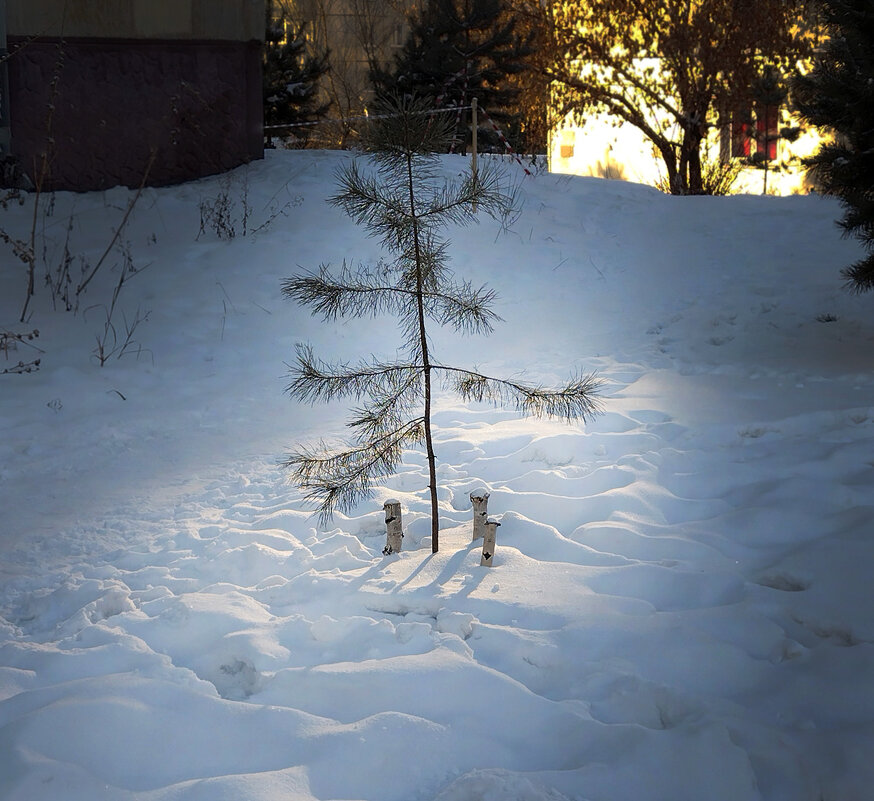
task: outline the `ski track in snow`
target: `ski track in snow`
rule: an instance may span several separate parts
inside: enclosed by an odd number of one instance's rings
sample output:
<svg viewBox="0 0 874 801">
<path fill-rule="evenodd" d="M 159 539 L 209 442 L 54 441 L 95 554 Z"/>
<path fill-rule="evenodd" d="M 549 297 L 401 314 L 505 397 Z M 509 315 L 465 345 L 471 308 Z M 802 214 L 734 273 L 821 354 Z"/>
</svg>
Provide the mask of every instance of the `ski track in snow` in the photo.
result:
<svg viewBox="0 0 874 801">
<path fill-rule="evenodd" d="M 601 354 L 589 362 L 607 382 L 606 413 L 585 426 L 523 420 L 510 413 L 442 398 L 435 417 L 442 529 L 440 553 L 431 555 L 424 455 L 409 450 L 399 473 L 381 483 L 374 498 L 324 530 L 316 526 L 268 451 L 211 470 L 204 464 L 171 495 L 136 493 L 106 501 L 104 513 L 6 548 L 0 615 L 0 799 L 136 799 L 140 801 L 264 799 L 634 801 L 855 801 L 872 787 L 874 632 L 870 589 L 874 414 L 870 381 L 850 355 L 840 376 L 827 374 L 836 339 L 815 340 L 808 363 L 793 355 L 792 325 L 812 342 L 825 325 L 778 313 L 794 290 L 772 294 L 763 275 L 752 294 L 711 303 L 666 302 L 609 356 L 603 320 L 633 301 L 632 281 L 591 309 Z M 603 190 L 603 204 L 577 225 L 601 247 L 577 279 L 588 287 L 622 275 L 633 260 L 616 239 L 612 215 L 625 213 L 645 224 L 649 190 L 619 184 Z M 493 569 L 480 568 L 480 544 L 470 542 L 470 491 L 488 489 L 490 515 L 501 522 Z M 386 559 L 381 503 L 392 496 L 404 504 L 404 551 Z M 558 214 L 548 229 L 557 262 L 578 233 Z M 785 362 L 779 344 L 749 365 L 753 344 L 768 328 L 788 342 Z M 543 361 L 560 375 L 562 341 L 550 340 Z M 568 293 L 555 313 L 573 320 L 581 294 Z M 589 201 L 604 185 L 586 182 L 578 200 Z M 560 179 L 554 191 L 530 190 L 555 204 L 563 191 Z M 840 402 L 827 392 L 827 380 L 840 386 Z M 784 383 L 796 396 L 781 409 Z M 29 453 L 43 467 L 53 457 Z M 513 340 L 503 358 L 513 365 Z"/>
</svg>

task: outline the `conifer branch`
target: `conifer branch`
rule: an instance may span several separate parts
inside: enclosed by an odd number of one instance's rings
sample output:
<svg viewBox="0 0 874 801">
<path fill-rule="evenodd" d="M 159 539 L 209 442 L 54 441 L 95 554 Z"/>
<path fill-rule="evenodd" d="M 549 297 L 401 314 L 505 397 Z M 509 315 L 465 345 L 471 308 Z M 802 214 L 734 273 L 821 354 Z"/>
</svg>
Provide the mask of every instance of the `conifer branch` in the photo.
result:
<svg viewBox="0 0 874 801">
<path fill-rule="evenodd" d="M 515 188 L 505 185 L 497 164 L 489 161 L 482 161 L 475 180 L 467 175 L 456 187 L 446 181 L 440 186 L 427 187 L 430 191 L 420 209 L 412 210 L 401 191 L 390 191 L 373 176 L 364 176 L 354 162 L 346 169 L 342 177 L 343 191 L 330 198 L 329 202 L 339 207 L 359 224 L 363 224 L 388 244 L 408 241 L 414 216 L 421 229 L 429 229 L 435 225 L 444 225 L 449 222 L 465 226 L 476 221 L 475 207 L 495 219 L 506 219 L 517 206 Z M 417 182 L 420 186 L 425 183 L 424 175 L 416 175 Z"/>
<path fill-rule="evenodd" d="M 403 375 L 396 373 L 391 381 L 369 393 L 368 402 L 361 407 L 352 410 L 353 416 L 346 425 L 354 430 L 358 440 L 372 440 L 383 436 L 401 426 L 413 416 L 413 410 L 422 403 L 422 391 L 421 370 L 418 368 Z"/>
<path fill-rule="evenodd" d="M 407 382 L 419 375 L 421 367 L 415 364 L 387 364 L 374 360 L 353 366 L 343 363 L 333 365 L 315 357 L 312 348 L 307 345 L 297 345 L 297 364 L 290 367 L 289 374 L 292 379 L 285 391 L 293 397 L 307 403 L 314 404 L 350 396 L 358 398 L 368 395 L 377 395 L 387 387 L 405 386 Z"/>
<path fill-rule="evenodd" d="M 334 278 L 324 265 L 318 273 L 308 273 L 288 279 L 282 284 L 282 292 L 289 298 L 312 308 L 314 315 L 320 315 L 327 321 L 335 321 L 338 317 L 349 318 L 387 314 L 402 316 L 414 309 L 417 295 L 416 289 L 382 284 L 384 277 L 364 271 L 353 273 L 344 266 L 342 273 Z M 484 287 L 475 289 L 470 282 L 443 282 L 441 291 L 423 290 L 425 313 L 442 325 L 451 325 L 457 332 L 487 334 L 493 330 L 493 324 L 502 320 L 490 307 L 496 298 L 494 290 Z M 440 280 L 431 280 L 428 285 L 441 286 Z"/>
<path fill-rule="evenodd" d="M 602 404 L 598 396 L 602 381 L 593 374 L 579 375 L 557 389 L 545 389 L 540 386 L 522 384 L 517 381 L 493 378 L 474 371 L 440 365 L 434 368 L 446 373 L 446 383 L 466 401 L 487 402 L 497 405 L 512 405 L 521 413 L 527 416 L 557 418 L 569 421 L 578 419 L 587 420 L 600 413 Z"/>
<path fill-rule="evenodd" d="M 395 286 L 383 285 L 384 278 L 363 270 L 352 273 L 344 264 L 341 273 L 335 278 L 323 264 L 318 273 L 307 273 L 287 279 L 282 286 L 282 291 L 285 296 L 303 305 L 311 306 L 313 315 L 320 315 L 327 321 L 333 321 L 340 317 L 351 318 L 400 313 L 409 302 L 409 293 Z"/>
<path fill-rule="evenodd" d="M 468 282 L 455 283 L 445 282 L 443 292 L 423 292 L 425 311 L 428 316 L 443 325 L 450 325 L 457 331 L 470 334 L 490 334 L 493 329 L 493 323 L 501 321 L 501 318 L 490 308 L 496 297 L 494 290 L 485 287 L 475 288 Z"/>
<path fill-rule="evenodd" d="M 467 225 L 477 220 L 477 215 L 480 211 L 497 220 L 506 220 L 517 207 L 516 188 L 506 184 L 496 162 L 481 160 L 475 178 L 469 174 L 455 187 L 447 184 L 435 191 L 429 201 L 420 212 L 420 219 L 427 225 L 431 224 L 430 218 L 437 216 L 444 225 L 447 220 L 460 225 Z"/>
<path fill-rule="evenodd" d="M 408 247 L 412 237 L 412 228 L 413 220 L 410 209 L 402 190 L 382 186 L 374 177 L 362 175 L 357 165 L 354 161 L 346 168 L 341 179 L 344 191 L 330 198 L 328 202 L 339 207 L 358 224 L 365 225 L 372 235 L 380 238 L 388 248 L 396 250 Z"/>
<path fill-rule="evenodd" d="M 455 126 L 454 113 L 447 111 L 435 114 L 431 100 L 410 93 L 393 99 L 386 109 L 389 113 L 384 116 L 377 116 L 362 138 L 362 143 L 380 169 L 395 173 L 405 170 L 408 156 L 413 155 L 416 162 L 417 178 L 422 178 L 436 161 L 435 154 L 446 152 L 448 143 L 453 139 Z"/>
<path fill-rule="evenodd" d="M 410 217 L 410 210 L 402 190 L 394 189 L 386 189 L 373 175 L 363 175 L 357 163 L 352 161 L 345 169 L 341 178 L 341 185 L 344 190 L 328 199 L 329 203 L 339 207 L 358 223 L 367 222 L 369 226 L 374 214 L 381 212 L 388 215 L 406 217 Z"/>
<path fill-rule="evenodd" d="M 291 480 L 303 490 L 305 503 L 316 504 L 320 522 L 325 525 L 337 510 L 347 513 L 361 500 L 370 496 L 373 480 L 393 474 L 400 462 L 404 446 L 421 441 L 423 434 L 423 417 L 418 417 L 381 436 L 361 442 L 355 447 L 344 451 L 331 451 L 322 443 L 315 447 L 303 448 L 291 454 L 280 464 L 291 471 Z"/>
<path fill-rule="evenodd" d="M 422 286 L 424 290 L 434 290 L 440 288 L 444 282 L 450 279 L 451 273 L 447 266 L 447 243 L 436 237 L 432 231 L 420 232 L 420 246 L 417 260 L 415 243 L 412 239 L 401 248 L 399 246 L 397 264 L 400 270 L 399 284 L 409 289 L 413 289 L 417 286 L 418 276 L 421 275 Z"/>
</svg>

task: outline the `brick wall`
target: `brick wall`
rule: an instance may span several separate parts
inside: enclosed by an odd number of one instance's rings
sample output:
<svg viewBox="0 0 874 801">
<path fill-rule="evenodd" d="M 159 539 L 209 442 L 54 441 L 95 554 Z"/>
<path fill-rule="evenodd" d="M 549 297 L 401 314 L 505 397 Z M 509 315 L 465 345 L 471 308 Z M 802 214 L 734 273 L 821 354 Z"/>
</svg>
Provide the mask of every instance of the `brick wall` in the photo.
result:
<svg viewBox="0 0 874 801">
<path fill-rule="evenodd" d="M 91 38 L 41 39 L 29 42 L 26 38 L 10 36 L 9 70 L 13 153 L 32 180 L 38 177 L 44 153 L 48 153 L 48 170 L 42 187 L 46 189 L 95 190 L 117 185 L 138 186 L 147 172 L 148 185 L 169 184 L 220 172 L 262 156 L 260 46 L 259 42 Z"/>
</svg>

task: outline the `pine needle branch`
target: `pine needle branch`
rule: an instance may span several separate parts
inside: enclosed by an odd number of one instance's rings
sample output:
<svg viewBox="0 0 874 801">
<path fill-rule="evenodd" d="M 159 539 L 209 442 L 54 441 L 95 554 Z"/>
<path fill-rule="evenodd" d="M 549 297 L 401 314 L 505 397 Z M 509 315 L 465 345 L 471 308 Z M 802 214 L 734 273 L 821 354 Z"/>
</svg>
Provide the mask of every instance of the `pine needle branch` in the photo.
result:
<svg viewBox="0 0 874 801">
<path fill-rule="evenodd" d="M 282 284 L 282 292 L 286 297 L 311 308 L 314 315 L 320 315 L 327 321 L 334 321 L 338 318 L 354 318 L 392 314 L 402 317 L 415 308 L 417 290 L 400 285 L 388 285 L 383 283 L 385 276 L 365 271 L 351 272 L 345 267 L 337 278 L 323 265 L 317 273 L 308 273 L 288 279 Z M 439 279 L 439 265 L 435 264 L 434 279 L 427 284 L 441 287 L 441 291 L 422 290 L 426 315 L 443 325 L 450 325 L 457 331 L 466 333 L 489 334 L 501 319 L 490 307 L 497 296 L 494 291 L 485 287 L 475 289 L 470 282 L 455 283 Z M 404 275 L 403 282 L 409 283 Z"/>
<path fill-rule="evenodd" d="M 480 164 L 476 177 L 468 175 L 456 186 L 447 183 L 440 189 L 435 191 L 420 213 L 420 218 L 429 226 L 431 217 L 438 217 L 442 222 L 449 221 L 459 225 L 468 225 L 477 221 L 478 212 L 483 212 L 494 219 L 503 220 L 509 219 L 517 209 L 518 204 L 516 188 L 504 185 L 504 179 L 495 162 L 484 161 Z"/>
<path fill-rule="evenodd" d="M 408 293 L 397 287 L 383 284 L 383 277 L 365 271 L 351 272 L 344 263 L 341 273 L 335 278 L 324 264 L 317 273 L 308 273 L 288 279 L 282 284 L 282 291 L 285 296 L 303 305 L 311 306 L 313 315 L 320 315 L 327 321 L 335 321 L 338 317 L 351 318 L 400 313 L 409 302 Z"/>
<path fill-rule="evenodd" d="M 504 180 L 495 162 L 483 161 L 475 179 L 468 174 L 457 186 L 445 181 L 440 185 L 428 186 L 421 209 L 412 209 L 402 191 L 388 189 L 373 176 L 363 175 L 355 161 L 346 167 L 341 178 L 343 190 L 328 201 L 339 207 L 357 223 L 365 226 L 372 235 L 380 237 L 387 246 L 395 251 L 409 245 L 410 231 L 414 217 L 421 230 L 430 230 L 432 226 L 442 226 L 449 222 L 464 226 L 477 221 L 476 209 L 495 219 L 504 220 L 509 219 L 518 206 L 515 187 L 502 185 Z M 424 176 L 417 175 L 419 190 L 426 189 Z M 429 176 L 435 184 L 437 176 Z"/>
<path fill-rule="evenodd" d="M 449 325 L 459 332 L 469 334 L 488 334 L 492 332 L 494 323 L 502 320 L 491 308 L 496 296 L 495 291 L 486 287 L 474 288 L 469 281 L 458 283 L 444 282 L 442 292 L 423 292 L 423 296 L 426 313 L 442 325 Z"/>
<path fill-rule="evenodd" d="M 406 243 L 404 249 L 397 249 L 398 257 L 396 262 L 401 274 L 399 284 L 408 289 L 417 288 L 417 274 L 421 276 L 423 290 L 430 291 L 440 288 L 451 278 L 451 272 L 447 266 L 447 243 L 441 240 L 430 231 L 420 232 L 420 248 L 417 256 L 414 242 Z"/>
<path fill-rule="evenodd" d="M 330 198 L 328 202 L 339 207 L 358 224 L 363 225 L 372 235 L 380 238 L 387 248 L 396 251 L 409 246 L 412 236 L 413 215 L 406 197 L 402 189 L 383 186 L 375 177 L 362 175 L 357 163 L 353 162 L 344 171 L 341 178 L 343 191 Z"/>
<path fill-rule="evenodd" d="M 420 406 L 422 401 L 422 383 L 419 371 L 411 371 L 404 379 L 392 382 L 393 386 L 382 387 L 378 392 L 371 393 L 367 403 L 360 407 L 352 410 L 354 415 L 346 425 L 356 431 L 357 440 L 371 440 L 378 438 L 403 425 L 404 421 L 409 419 L 415 407 Z"/>
<path fill-rule="evenodd" d="M 361 500 L 370 496 L 373 480 L 395 473 L 405 445 L 422 441 L 424 419 L 420 417 L 406 422 L 397 428 L 378 437 L 364 441 L 345 451 L 329 451 L 322 442 L 315 448 L 303 448 L 289 455 L 281 464 L 291 471 L 292 481 L 303 490 L 305 502 L 317 505 L 320 523 L 325 525 L 337 510 L 347 513 Z"/>
<path fill-rule="evenodd" d="M 408 156 L 414 153 L 419 169 L 426 169 L 429 164 L 437 161 L 436 154 L 445 152 L 454 135 L 455 124 L 453 112 L 434 110 L 431 99 L 407 95 L 393 98 L 385 98 L 375 104 L 377 113 L 362 138 L 363 146 L 382 169 L 389 171 L 404 169 Z"/>
<path fill-rule="evenodd" d="M 527 416 L 557 418 L 569 421 L 580 419 L 588 420 L 601 412 L 601 402 L 598 396 L 602 381 L 593 374 L 579 375 L 557 389 L 546 389 L 540 386 L 528 385 L 515 381 L 490 377 L 474 371 L 440 365 L 434 368 L 445 373 L 447 382 L 465 401 L 488 402 L 498 405 L 512 405 L 518 411 Z"/>
<path fill-rule="evenodd" d="M 404 386 L 421 373 L 421 366 L 414 364 L 388 364 L 377 361 L 362 362 L 355 366 L 342 363 L 333 365 L 317 358 L 309 345 L 297 345 L 297 363 L 289 368 L 291 380 L 285 391 L 293 397 L 306 403 L 315 404 L 349 396 L 359 398 L 368 395 L 377 395 L 388 388 Z"/>
</svg>

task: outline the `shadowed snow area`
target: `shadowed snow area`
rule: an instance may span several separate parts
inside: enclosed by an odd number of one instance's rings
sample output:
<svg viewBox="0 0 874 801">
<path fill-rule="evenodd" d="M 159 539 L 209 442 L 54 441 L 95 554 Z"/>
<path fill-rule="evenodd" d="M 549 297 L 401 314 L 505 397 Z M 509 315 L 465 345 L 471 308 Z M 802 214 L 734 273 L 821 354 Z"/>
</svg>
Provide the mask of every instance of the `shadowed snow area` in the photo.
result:
<svg viewBox="0 0 874 801">
<path fill-rule="evenodd" d="M 439 396 L 434 417 L 442 529 L 439 554 L 431 555 L 425 456 L 414 449 L 368 501 L 320 529 L 277 463 L 299 441 L 343 437 L 345 407 L 303 408 L 282 394 L 295 342 L 308 341 L 329 360 L 391 355 L 400 341 L 391 318 L 324 324 L 280 297 L 280 281 L 298 270 L 380 258 L 377 243 L 325 202 L 345 153 L 275 152 L 230 176 L 144 192 L 123 235 L 138 270 L 119 295 L 128 319 L 147 311 L 133 350 L 99 368 L 90 357 L 116 274 L 108 263 L 76 314 L 52 313 L 48 291 L 37 292 L 27 326 L 18 323 L 25 273 L 6 248 L 0 273 L 0 330 L 40 329 L 40 371 L 0 377 L 0 800 L 16 801 L 859 801 L 874 787 L 874 610 L 870 588 L 874 551 L 874 299 L 844 293 L 838 271 L 859 255 L 834 224 L 839 205 L 821 197 L 674 198 L 639 185 L 543 174 L 529 178 L 509 162 L 525 206 L 509 231 L 491 222 L 449 233 L 457 276 L 497 288 L 502 322 L 490 338 L 460 338 L 435 330 L 432 345 L 440 360 L 550 384 L 577 370 L 602 376 L 605 413 L 585 426 L 518 418 L 513 412 Z M 62 258 L 68 227 L 72 251 L 96 263 L 133 194 L 120 189 L 83 195 L 61 194 L 38 219 L 53 265 Z M 225 240 L 200 227 L 199 204 L 224 192 L 257 233 Z M 480 567 L 481 543 L 472 543 L 470 492 L 487 489 L 490 515 L 501 522 L 493 568 Z M 384 500 L 402 501 L 405 533 L 402 553 L 385 558 Z M 34 216 L 31 198 L 0 213 L 0 228 L 24 237 Z M 24 344 L 0 357 L 0 368 L 31 358 Z M 458 156 L 443 161 L 448 178 L 467 168 Z"/>
</svg>

